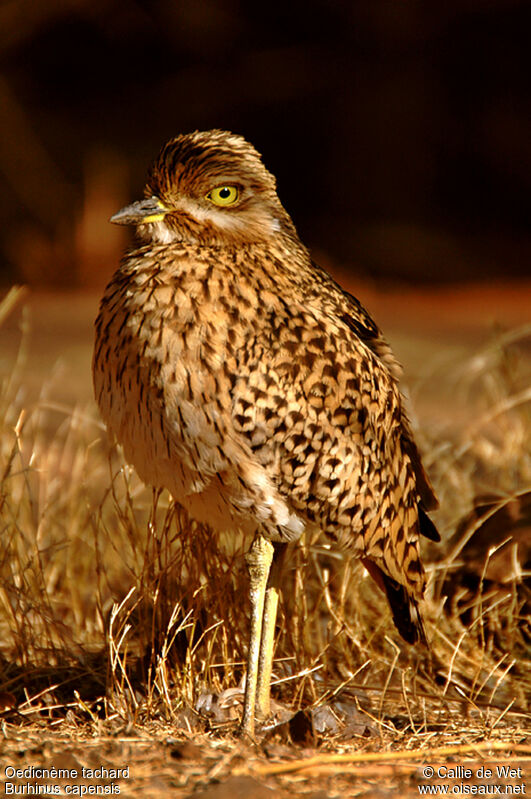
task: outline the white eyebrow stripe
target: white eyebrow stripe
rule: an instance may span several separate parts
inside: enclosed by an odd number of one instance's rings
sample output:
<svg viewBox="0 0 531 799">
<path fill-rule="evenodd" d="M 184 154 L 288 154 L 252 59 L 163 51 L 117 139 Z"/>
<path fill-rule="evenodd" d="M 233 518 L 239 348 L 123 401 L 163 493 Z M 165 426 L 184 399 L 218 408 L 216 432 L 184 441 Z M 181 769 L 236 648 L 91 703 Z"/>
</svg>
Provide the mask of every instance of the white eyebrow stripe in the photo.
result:
<svg viewBox="0 0 531 799">
<path fill-rule="evenodd" d="M 266 224 L 272 234 L 281 231 L 281 224 L 278 218 L 269 216 L 260 220 L 250 218 L 244 214 L 233 213 L 229 208 L 218 208 L 212 203 L 201 205 L 190 198 L 180 198 L 174 209 L 177 214 L 180 212 L 191 217 L 199 223 L 210 222 L 220 231 L 245 233 L 249 227 L 249 223 L 260 224 L 263 228 Z M 148 237 L 154 242 L 160 244 L 170 244 L 177 241 L 181 241 L 182 237 L 162 220 L 150 223 L 145 226 L 148 230 Z"/>
<path fill-rule="evenodd" d="M 240 230 L 243 231 L 247 228 L 248 221 L 237 214 L 233 213 L 229 210 L 218 208 L 212 203 L 205 207 L 191 200 L 181 200 L 175 211 L 182 211 L 188 214 L 199 222 L 212 222 L 218 229 L 230 231 Z"/>
<path fill-rule="evenodd" d="M 211 221 L 215 222 L 216 226 L 222 228 L 232 228 L 240 226 L 240 220 L 235 218 L 230 212 L 219 210 L 213 203 L 211 208 L 206 208 L 190 203 L 190 209 L 185 205 L 183 205 L 183 210 L 191 215 L 195 219 L 200 222 L 205 221 Z"/>
</svg>

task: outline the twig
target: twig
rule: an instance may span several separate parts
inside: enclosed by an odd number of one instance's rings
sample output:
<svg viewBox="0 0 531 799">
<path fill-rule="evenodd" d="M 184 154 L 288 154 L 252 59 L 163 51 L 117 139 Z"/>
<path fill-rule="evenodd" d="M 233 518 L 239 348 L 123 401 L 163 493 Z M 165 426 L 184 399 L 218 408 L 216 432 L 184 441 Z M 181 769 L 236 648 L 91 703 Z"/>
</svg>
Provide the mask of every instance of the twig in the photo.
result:
<svg viewBox="0 0 531 799">
<path fill-rule="evenodd" d="M 383 763 L 390 761 L 409 760 L 417 758 L 423 761 L 428 760 L 433 761 L 438 758 L 458 754 L 488 750 L 504 751 L 513 749 L 519 752 L 531 754 L 531 746 L 499 741 L 485 741 L 476 743 L 454 745 L 431 749 L 404 750 L 388 752 L 325 754 L 314 757 L 289 761 L 270 765 L 260 765 L 253 768 L 240 770 L 237 774 L 247 774 L 251 773 L 262 776 L 301 771 L 329 766 L 331 764 L 345 764 L 374 762 Z"/>
</svg>

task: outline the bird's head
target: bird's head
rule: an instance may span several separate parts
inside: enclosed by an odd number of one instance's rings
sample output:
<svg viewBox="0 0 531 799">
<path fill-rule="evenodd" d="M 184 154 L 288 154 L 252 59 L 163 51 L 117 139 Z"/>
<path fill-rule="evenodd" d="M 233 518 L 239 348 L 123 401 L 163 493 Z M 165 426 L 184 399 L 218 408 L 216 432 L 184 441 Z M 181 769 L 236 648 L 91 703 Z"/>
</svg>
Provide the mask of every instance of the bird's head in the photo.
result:
<svg viewBox="0 0 531 799">
<path fill-rule="evenodd" d="M 151 167 L 145 191 L 145 199 L 127 206 L 110 219 L 114 223 L 136 225 L 142 239 L 155 243 L 190 242 L 211 245 L 248 242 L 264 240 L 283 231 L 292 237 L 295 233 L 291 220 L 278 199 L 275 178 L 265 167 L 258 152 L 242 137 L 225 131 L 213 130 L 181 135 L 169 141 L 162 149 Z"/>
</svg>

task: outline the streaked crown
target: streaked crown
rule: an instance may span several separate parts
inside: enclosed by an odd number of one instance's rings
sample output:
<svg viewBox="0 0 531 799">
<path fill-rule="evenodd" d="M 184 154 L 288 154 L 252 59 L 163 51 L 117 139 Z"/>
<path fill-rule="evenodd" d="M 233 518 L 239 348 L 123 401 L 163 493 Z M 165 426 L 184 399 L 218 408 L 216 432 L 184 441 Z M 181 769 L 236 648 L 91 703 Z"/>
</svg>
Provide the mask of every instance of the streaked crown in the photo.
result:
<svg viewBox="0 0 531 799">
<path fill-rule="evenodd" d="M 146 199 L 126 207 L 112 218 L 113 223 L 137 225 L 142 238 L 155 243 L 189 242 L 220 245 L 261 240 L 282 234 L 298 240 L 291 220 L 278 199 L 275 178 L 265 167 L 257 150 L 241 136 L 223 130 L 212 130 L 180 135 L 164 145 L 150 169 L 145 191 Z"/>
</svg>

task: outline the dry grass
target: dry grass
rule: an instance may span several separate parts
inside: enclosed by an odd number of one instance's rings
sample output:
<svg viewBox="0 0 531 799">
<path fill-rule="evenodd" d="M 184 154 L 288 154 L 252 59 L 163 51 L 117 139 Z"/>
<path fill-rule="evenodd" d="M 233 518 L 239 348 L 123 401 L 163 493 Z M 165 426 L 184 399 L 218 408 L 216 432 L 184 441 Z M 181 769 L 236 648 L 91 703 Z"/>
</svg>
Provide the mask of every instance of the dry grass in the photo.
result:
<svg viewBox="0 0 531 799">
<path fill-rule="evenodd" d="M 114 724 L 147 730 L 156 722 L 176 733 L 232 732 L 239 705 L 236 689 L 243 676 L 248 624 L 247 579 L 243 555 L 247 543 L 234 536 L 217 537 L 187 521 L 165 493 L 153 496 L 109 444 L 94 407 L 69 411 L 51 403 L 45 383 L 38 403 L 27 405 L 19 375 L 25 347 L 23 336 L 18 363 L 3 363 L 0 378 L 0 518 L 3 545 L 0 560 L 0 687 L 5 725 L 62 724 L 109 731 Z M 526 591 L 522 563 L 504 585 L 485 593 L 480 574 L 479 589 L 468 597 L 474 620 L 466 626 L 456 604 L 446 613 L 443 592 L 447 574 L 455 584 L 460 574 L 460 546 L 447 543 L 460 521 L 472 510 L 475 495 L 497 495 L 503 503 L 531 486 L 529 390 L 519 355 L 529 343 L 530 329 L 500 335 L 468 362 L 439 365 L 427 378 L 439 380 L 474 408 L 470 422 L 459 432 L 443 422 L 430 439 L 419 436 L 427 465 L 442 499 L 437 521 L 445 543 L 425 549 L 425 559 L 432 576 L 424 610 L 432 652 L 402 644 L 393 627 L 384 599 L 357 563 L 318 540 L 306 540 L 292 552 L 285 578 L 276 652 L 274 697 L 287 709 L 319 708 L 327 732 L 319 739 L 327 746 L 354 740 L 357 746 L 415 748 L 489 738 L 513 740 L 527 728 L 531 679 L 528 660 L 529 632 L 524 619 Z M 0 309 L 0 323 L 19 299 L 12 291 Z"/>
</svg>

